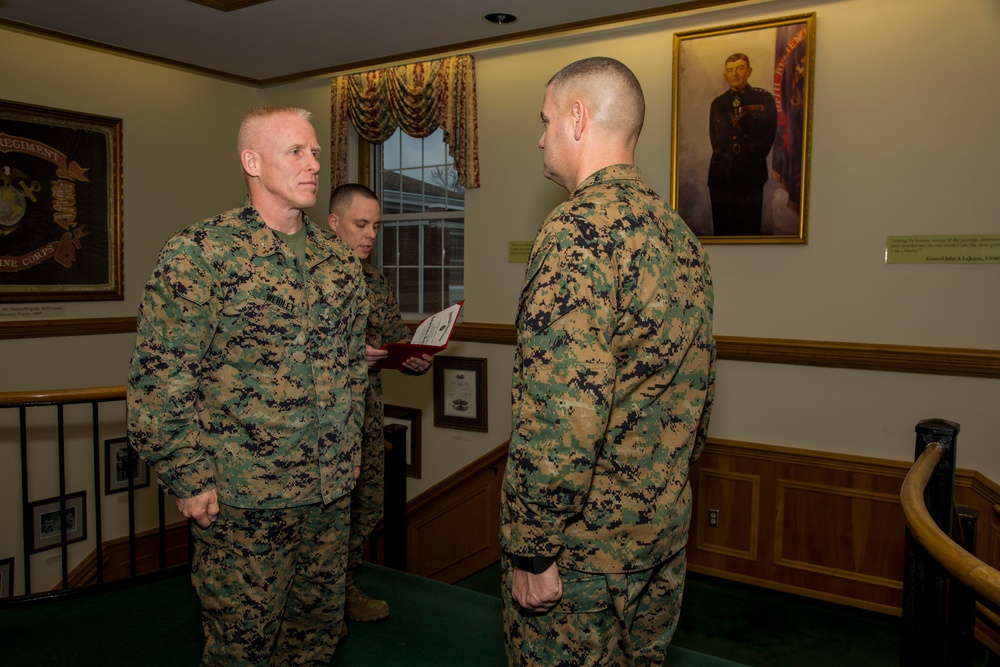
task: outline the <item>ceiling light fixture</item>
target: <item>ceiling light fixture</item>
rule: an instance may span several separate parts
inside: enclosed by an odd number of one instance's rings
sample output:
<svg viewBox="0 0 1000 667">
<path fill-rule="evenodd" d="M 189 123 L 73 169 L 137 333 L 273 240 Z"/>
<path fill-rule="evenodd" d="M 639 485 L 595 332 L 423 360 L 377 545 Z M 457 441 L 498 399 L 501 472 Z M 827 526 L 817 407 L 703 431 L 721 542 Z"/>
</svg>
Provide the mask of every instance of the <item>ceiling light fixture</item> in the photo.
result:
<svg viewBox="0 0 1000 667">
<path fill-rule="evenodd" d="M 509 13 L 489 13 L 482 18 L 487 21 L 499 25 L 515 22 L 518 18 L 514 15 Z"/>
</svg>

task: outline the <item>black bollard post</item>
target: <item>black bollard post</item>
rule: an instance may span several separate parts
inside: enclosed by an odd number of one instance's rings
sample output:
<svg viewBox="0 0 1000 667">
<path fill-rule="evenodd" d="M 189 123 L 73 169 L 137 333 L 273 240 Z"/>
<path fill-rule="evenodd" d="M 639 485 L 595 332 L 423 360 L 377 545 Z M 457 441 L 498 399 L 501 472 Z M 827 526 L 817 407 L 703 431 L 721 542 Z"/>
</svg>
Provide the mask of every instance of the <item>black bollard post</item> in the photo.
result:
<svg viewBox="0 0 1000 667">
<path fill-rule="evenodd" d="M 405 571 L 407 570 L 407 540 L 406 489 L 406 433 L 407 427 L 399 424 L 391 424 L 384 427 L 384 437 L 389 445 L 385 453 L 385 475 L 383 535 L 384 562 L 386 566 Z"/>
</svg>

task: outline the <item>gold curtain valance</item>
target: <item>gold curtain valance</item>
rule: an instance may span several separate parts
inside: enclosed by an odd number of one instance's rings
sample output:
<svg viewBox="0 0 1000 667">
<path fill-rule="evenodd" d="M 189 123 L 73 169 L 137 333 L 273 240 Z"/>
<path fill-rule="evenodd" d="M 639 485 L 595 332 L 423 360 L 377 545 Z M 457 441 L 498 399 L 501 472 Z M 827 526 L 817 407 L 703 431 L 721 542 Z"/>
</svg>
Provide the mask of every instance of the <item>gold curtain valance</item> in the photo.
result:
<svg viewBox="0 0 1000 667">
<path fill-rule="evenodd" d="M 391 137 L 398 127 L 411 136 L 422 138 L 430 135 L 440 127 L 462 184 L 467 188 L 479 187 L 476 90 L 474 59 L 470 54 L 335 77 L 331 82 L 331 118 L 332 188 L 345 182 L 347 161 L 346 146 L 348 118 L 360 136 L 371 143 L 381 143 Z"/>
</svg>

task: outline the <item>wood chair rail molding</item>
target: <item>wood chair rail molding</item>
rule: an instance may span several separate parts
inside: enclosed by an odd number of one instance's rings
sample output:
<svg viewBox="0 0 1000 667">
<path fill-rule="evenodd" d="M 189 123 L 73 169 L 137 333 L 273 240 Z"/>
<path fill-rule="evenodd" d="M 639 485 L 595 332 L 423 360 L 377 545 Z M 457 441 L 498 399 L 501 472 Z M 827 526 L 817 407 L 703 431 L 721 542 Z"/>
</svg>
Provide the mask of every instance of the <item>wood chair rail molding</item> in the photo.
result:
<svg viewBox="0 0 1000 667">
<path fill-rule="evenodd" d="M 716 336 L 718 358 L 722 360 L 880 371 L 999 379 L 1000 375 L 1000 350 L 897 345 L 725 336 Z M 136 321 L 133 317 L 61 320 L 0 322 L 0 340 L 21 338 L 136 333 Z M 517 341 L 513 325 L 467 322 L 456 325 L 452 340 L 500 345 L 513 345 Z M 409 323 L 412 330 L 417 323 Z"/>
</svg>

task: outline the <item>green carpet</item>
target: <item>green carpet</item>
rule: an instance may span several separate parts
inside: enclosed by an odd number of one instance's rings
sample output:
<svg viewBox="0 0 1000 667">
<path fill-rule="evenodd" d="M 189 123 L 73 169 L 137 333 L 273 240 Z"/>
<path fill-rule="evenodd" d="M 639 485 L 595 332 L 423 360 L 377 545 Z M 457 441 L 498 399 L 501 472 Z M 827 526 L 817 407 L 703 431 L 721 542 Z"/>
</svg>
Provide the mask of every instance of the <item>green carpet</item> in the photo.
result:
<svg viewBox="0 0 1000 667">
<path fill-rule="evenodd" d="M 8 667 L 196 667 L 200 661 L 202 645 L 198 603 L 186 573 L 176 573 L 157 580 L 100 593 L 0 606 L 0 664 Z M 498 573 L 484 572 L 456 587 L 372 564 L 365 564 L 356 575 L 356 582 L 368 594 L 389 601 L 393 612 L 387 620 L 373 623 L 352 623 L 332 662 L 332 667 L 501 667 L 505 666 Z M 671 649 L 670 667 L 740 667 L 737 663 L 678 646 Z M 489 594 L 475 589 L 484 586 Z"/>
<path fill-rule="evenodd" d="M 684 664 L 677 659 L 687 651 L 713 656 L 754 667 L 898 667 L 900 658 L 901 636 L 901 620 L 897 617 L 809 599 L 756 587 L 689 573 L 679 626 L 674 639 L 668 666 Z M 457 584 L 490 595 L 500 596 L 500 567 L 496 564 L 469 577 Z M 973 667 L 1000 667 L 1000 661 L 978 642 Z"/>
<path fill-rule="evenodd" d="M 82 595 L 68 599 L 32 602 L 0 609 L 0 664 L 11 667 L 176 667 L 199 665 L 203 644 L 198 601 L 186 573 L 179 573 L 155 581 L 97 594 Z"/>
</svg>

